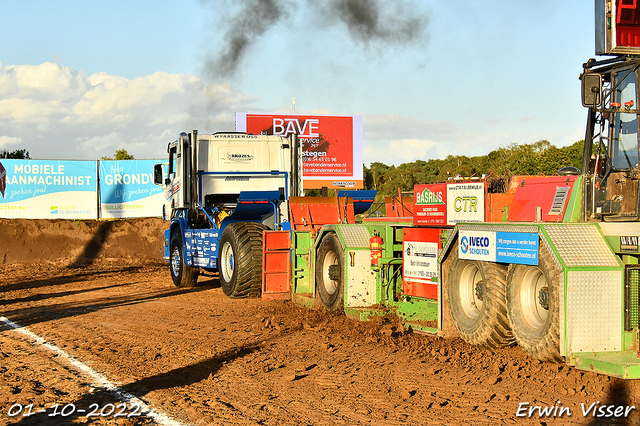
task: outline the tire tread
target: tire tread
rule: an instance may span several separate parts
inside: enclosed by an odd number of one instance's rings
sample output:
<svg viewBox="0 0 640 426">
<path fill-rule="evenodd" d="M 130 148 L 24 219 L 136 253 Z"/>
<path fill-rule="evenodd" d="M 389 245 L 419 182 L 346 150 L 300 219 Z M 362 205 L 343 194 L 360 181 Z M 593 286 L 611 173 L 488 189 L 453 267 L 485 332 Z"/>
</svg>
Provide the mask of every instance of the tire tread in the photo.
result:
<svg viewBox="0 0 640 426">
<path fill-rule="evenodd" d="M 234 253 L 234 260 L 236 263 L 236 268 L 237 276 L 235 281 L 235 285 L 227 295 L 229 298 L 236 298 L 259 297 L 262 289 L 262 231 L 269 229 L 264 225 L 253 222 L 239 222 L 228 225 L 224 230 L 232 233 L 232 239 L 235 239 L 238 253 Z"/>
<path fill-rule="evenodd" d="M 170 251 L 170 256 L 173 256 L 174 248 L 177 244 L 181 254 L 180 263 L 180 275 L 176 277 L 173 273 L 172 265 L 170 263 L 170 274 L 175 285 L 180 288 L 192 288 L 197 286 L 197 282 L 200 272 L 198 267 L 192 267 L 185 264 L 183 256 L 183 252 L 182 239 L 178 230 L 174 232 L 171 240 Z M 173 259 L 170 258 L 171 263 Z"/>
<path fill-rule="evenodd" d="M 517 298 L 515 294 L 509 294 L 508 299 L 508 313 L 510 320 L 514 326 L 514 332 L 518 345 L 527 353 L 531 356 L 541 361 L 548 362 L 564 362 L 564 358 L 560 354 L 560 339 L 559 284 L 559 271 L 547 249 L 541 243 L 539 253 L 539 260 L 538 265 L 545 275 L 550 292 L 551 306 L 548 323 L 541 338 L 532 338 L 520 330 L 520 322 L 522 321 L 516 313 L 520 311 L 515 306 Z M 510 268 L 508 279 L 510 286 L 510 290 L 515 291 L 513 281 L 519 269 L 519 265 L 514 265 Z"/>
<path fill-rule="evenodd" d="M 463 339 L 471 344 L 488 348 L 496 348 L 508 346 L 512 346 L 516 343 L 507 314 L 506 292 L 507 278 L 507 267 L 498 264 L 487 262 L 476 262 L 483 276 L 485 299 L 483 305 L 483 309 L 476 323 L 471 327 L 467 327 L 457 315 L 466 315 L 451 306 L 456 297 L 451 294 L 452 286 L 458 285 L 452 281 L 460 277 L 456 269 L 461 269 L 463 260 L 458 258 L 457 245 L 452 249 L 451 268 L 447 289 L 449 293 L 449 305 L 454 326 Z"/>
<path fill-rule="evenodd" d="M 315 272 L 316 292 L 317 296 L 326 310 L 334 312 L 344 312 L 345 274 L 344 266 L 344 250 L 337 235 L 332 232 L 324 236 L 319 246 L 316 258 Z M 328 295 L 322 283 L 324 271 L 323 270 L 324 258 L 329 252 L 333 252 L 337 257 L 341 270 L 341 275 L 336 292 Z"/>
</svg>

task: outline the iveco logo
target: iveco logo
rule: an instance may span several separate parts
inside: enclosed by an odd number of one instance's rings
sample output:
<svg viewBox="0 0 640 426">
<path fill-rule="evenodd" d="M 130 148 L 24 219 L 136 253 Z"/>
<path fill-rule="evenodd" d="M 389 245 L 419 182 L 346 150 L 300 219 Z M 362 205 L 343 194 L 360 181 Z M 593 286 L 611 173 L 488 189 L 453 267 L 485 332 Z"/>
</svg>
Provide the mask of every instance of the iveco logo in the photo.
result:
<svg viewBox="0 0 640 426">
<path fill-rule="evenodd" d="M 480 247 L 489 247 L 489 239 L 486 237 L 471 237 L 470 244 L 471 242 L 471 246 Z"/>
<path fill-rule="evenodd" d="M 226 155 L 226 159 L 230 161 L 242 162 L 247 161 L 252 161 L 255 157 L 251 154 L 245 154 L 231 153 L 227 153 Z"/>
<path fill-rule="evenodd" d="M 468 240 L 466 236 L 463 236 L 461 239 L 460 247 L 462 251 L 462 253 L 466 254 L 468 250 L 469 246 L 468 244 Z"/>
<path fill-rule="evenodd" d="M 483 255 L 488 254 L 488 250 L 484 249 L 489 247 L 490 243 L 489 238 L 485 237 L 472 237 L 462 236 L 460 243 L 460 248 L 463 254 L 467 254 L 469 252 L 472 254 L 481 254 Z"/>
</svg>

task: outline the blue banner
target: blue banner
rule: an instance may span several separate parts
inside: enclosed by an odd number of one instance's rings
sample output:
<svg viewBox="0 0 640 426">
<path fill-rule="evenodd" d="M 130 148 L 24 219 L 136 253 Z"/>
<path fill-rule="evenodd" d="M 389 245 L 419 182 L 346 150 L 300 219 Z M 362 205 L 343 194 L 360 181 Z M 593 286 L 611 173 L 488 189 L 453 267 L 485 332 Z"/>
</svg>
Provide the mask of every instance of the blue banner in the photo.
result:
<svg viewBox="0 0 640 426">
<path fill-rule="evenodd" d="M 81 219 L 95 219 L 97 215 L 97 173 L 95 161 L 30 160 L 20 159 L 1 159 L 0 167 L 5 170 L 4 183 L 4 192 L 0 197 L 0 217 L 11 218 L 36 218 L 53 219 L 58 218 Z"/>
<path fill-rule="evenodd" d="M 496 261 L 503 263 L 523 264 L 528 265 L 538 265 L 538 250 L 539 238 L 537 233 L 496 232 Z"/>
<path fill-rule="evenodd" d="M 108 160 L 99 162 L 100 178 L 100 187 L 101 217 L 106 218 L 138 217 L 161 216 L 164 202 L 163 187 L 153 184 L 153 169 L 154 165 L 162 162 L 162 160 Z"/>
</svg>

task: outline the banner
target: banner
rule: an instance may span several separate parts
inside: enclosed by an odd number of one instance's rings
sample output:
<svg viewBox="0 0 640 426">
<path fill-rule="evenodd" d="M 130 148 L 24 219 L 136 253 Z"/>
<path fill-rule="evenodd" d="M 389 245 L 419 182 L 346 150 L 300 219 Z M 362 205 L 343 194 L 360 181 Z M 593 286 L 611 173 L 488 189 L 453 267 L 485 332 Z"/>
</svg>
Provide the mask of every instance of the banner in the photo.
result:
<svg viewBox="0 0 640 426">
<path fill-rule="evenodd" d="M 485 191 L 483 182 L 469 182 L 465 183 L 447 184 L 447 224 L 454 225 L 460 222 L 484 222 L 484 218 L 485 208 L 484 203 Z"/>
<path fill-rule="evenodd" d="M 292 134 L 297 134 L 302 144 L 303 172 L 304 188 L 363 188 L 363 125 L 362 116 L 346 116 L 261 114 L 236 113 L 236 131 L 259 135 L 260 134 L 277 135 L 288 137 Z"/>
<path fill-rule="evenodd" d="M 447 220 L 447 184 L 442 183 L 438 184 L 414 185 L 414 225 L 421 226 L 421 225 L 440 226 L 448 225 Z"/>
<path fill-rule="evenodd" d="M 539 239 L 538 234 L 534 233 L 503 232 L 501 231 L 473 231 L 461 229 L 459 235 L 458 255 L 460 259 L 477 260 L 513 264 L 538 265 Z"/>
<path fill-rule="evenodd" d="M 442 246 L 441 239 L 441 230 L 438 228 L 428 228 L 424 227 L 416 228 L 409 228 L 407 227 L 402 229 L 403 235 L 403 252 L 402 293 L 409 296 L 422 297 L 432 299 L 437 299 L 437 281 L 438 265 L 437 260 Z"/>
<path fill-rule="evenodd" d="M 97 219 L 97 174 L 95 161 L 28 160 L 22 159 L 1 159 L 0 164 L 0 170 L 5 169 L 1 178 L 3 191 L 0 191 L 0 217 L 7 218 L 50 219 Z"/>
<path fill-rule="evenodd" d="M 162 216 L 162 210 L 164 202 L 163 187 L 153 183 L 153 169 L 154 165 L 162 162 L 162 160 L 115 160 L 99 161 L 100 183 L 100 218 L 109 218 L 158 217 Z"/>
<path fill-rule="evenodd" d="M 443 183 L 418 185 L 414 186 L 414 225 L 445 226 L 452 226 L 459 222 L 483 222 L 485 210 L 484 201 L 484 182 L 467 182 L 465 183 Z"/>
</svg>

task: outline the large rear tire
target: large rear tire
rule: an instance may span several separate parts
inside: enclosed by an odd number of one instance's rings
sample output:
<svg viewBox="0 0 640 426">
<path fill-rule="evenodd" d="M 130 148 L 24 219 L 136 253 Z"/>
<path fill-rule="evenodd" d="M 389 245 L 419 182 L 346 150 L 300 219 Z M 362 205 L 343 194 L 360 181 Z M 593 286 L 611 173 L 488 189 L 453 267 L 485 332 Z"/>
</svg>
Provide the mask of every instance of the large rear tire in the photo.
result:
<svg viewBox="0 0 640 426">
<path fill-rule="evenodd" d="M 262 247 L 263 231 L 268 228 L 260 223 L 248 222 L 239 222 L 227 225 L 221 236 L 218 261 L 218 266 L 221 284 L 224 294 L 231 298 L 260 297 L 262 284 Z"/>
<path fill-rule="evenodd" d="M 507 266 L 490 262 L 462 260 L 458 256 L 457 244 L 452 250 L 450 269 L 448 274 L 447 291 L 451 316 L 455 327 L 461 337 L 470 344 L 491 348 L 495 348 L 513 345 L 515 342 L 507 316 L 506 301 L 506 286 Z"/>
<path fill-rule="evenodd" d="M 344 308 L 345 277 L 344 250 L 335 232 L 325 235 L 318 249 L 315 268 L 315 278 L 317 294 L 325 308 L 330 311 L 342 311 Z"/>
<path fill-rule="evenodd" d="M 172 234 L 170 249 L 170 266 L 171 278 L 176 286 L 182 288 L 196 287 L 199 274 L 199 268 L 188 266 L 184 263 L 183 254 L 183 245 L 179 229 Z"/>
<path fill-rule="evenodd" d="M 560 356 L 559 283 L 560 271 L 553 261 L 546 248 L 540 244 L 538 266 L 520 265 L 512 265 L 509 270 L 508 279 L 507 301 L 508 313 L 516 340 L 523 350 L 533 357 L 542 361 L 553 362 L 562 362 L 564 358 Z"/>
</svg>

